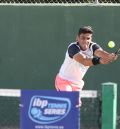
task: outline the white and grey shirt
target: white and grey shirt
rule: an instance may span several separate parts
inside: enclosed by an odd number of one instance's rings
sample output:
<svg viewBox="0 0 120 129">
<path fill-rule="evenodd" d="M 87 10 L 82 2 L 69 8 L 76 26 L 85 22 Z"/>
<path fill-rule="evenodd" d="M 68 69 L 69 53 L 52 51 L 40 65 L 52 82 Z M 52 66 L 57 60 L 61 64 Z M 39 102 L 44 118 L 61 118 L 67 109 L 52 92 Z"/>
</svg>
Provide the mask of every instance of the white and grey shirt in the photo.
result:
<svg viewBox="0 0 120 129">
<path fill-rule="evenodd" d="M 88 57 L 89 58 L 93 58 L 95 50 L 100 48 L 100 47 L 97 43 L 91 42 L 88 49 L 84 51 L 80 48 L 79 43 L 75 42 L 71 43 L 70 44 L 67 49 L 64 61 L 61 67 L 59 72 L 59 76 L 63 78 L 64 79 L 65 79 L 74 83 L 79 83 L 82 79 L 87 71 L 89 67 L 90 66 L 85 66 L 82 64 L 78 62 L 74 59 L 73 58 L 74 55 L 78 53 L 79 53 Z"/>
</svg>

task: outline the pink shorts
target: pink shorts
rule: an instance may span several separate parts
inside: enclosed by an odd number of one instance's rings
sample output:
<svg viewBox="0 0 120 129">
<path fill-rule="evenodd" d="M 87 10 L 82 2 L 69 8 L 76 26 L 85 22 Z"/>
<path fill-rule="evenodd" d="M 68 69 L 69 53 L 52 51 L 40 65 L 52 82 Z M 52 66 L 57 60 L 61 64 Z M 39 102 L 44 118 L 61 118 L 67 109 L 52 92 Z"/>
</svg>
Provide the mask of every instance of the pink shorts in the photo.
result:
<svg viewBox="0 0 120 129">
<path fill-rule="evenodd" d="M 81 91 L 84 85 L 84 81 L 82 79 L 81 82 L 78 84 L 76 84 L 70 81 L 66 80 L 62 78 L 58 75 L 57 74 L 55 81 L 55 86 L 58 92 L 59 91 Z"/>
</svg>

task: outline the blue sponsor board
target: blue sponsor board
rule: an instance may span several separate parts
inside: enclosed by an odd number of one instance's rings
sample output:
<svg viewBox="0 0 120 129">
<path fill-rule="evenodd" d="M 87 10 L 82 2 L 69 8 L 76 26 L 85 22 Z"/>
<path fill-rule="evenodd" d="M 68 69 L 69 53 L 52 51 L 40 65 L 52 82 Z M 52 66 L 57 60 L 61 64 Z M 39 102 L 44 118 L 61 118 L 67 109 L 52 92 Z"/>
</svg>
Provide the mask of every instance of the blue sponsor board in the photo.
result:
<svg viewBox="0 0 120 129">
<path fill-rule="evenodd" d="M 79 93 L 77 92 L 59 92 L 51 90 L 22 90 L 21 93 L 21 114 L 20 123 L 21 129 L 79 129 L 80 124 L 78 123 L 80 122 L 79 118 L 80 113 L 79 108 L 75 107 L 78 103 Z"/>
</svg>

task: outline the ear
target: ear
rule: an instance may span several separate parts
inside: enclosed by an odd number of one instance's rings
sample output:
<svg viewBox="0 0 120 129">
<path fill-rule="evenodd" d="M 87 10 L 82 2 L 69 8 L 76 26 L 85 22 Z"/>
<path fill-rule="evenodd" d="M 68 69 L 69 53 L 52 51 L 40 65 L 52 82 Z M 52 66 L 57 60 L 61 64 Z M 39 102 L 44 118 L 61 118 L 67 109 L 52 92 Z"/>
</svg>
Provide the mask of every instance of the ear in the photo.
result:
<svg viewBox="0 0 120 129">
<path fill-rule="evenodd" d="M 78 34 L 76 37 L 76 41 L 78 41 Z"/>
</svg>

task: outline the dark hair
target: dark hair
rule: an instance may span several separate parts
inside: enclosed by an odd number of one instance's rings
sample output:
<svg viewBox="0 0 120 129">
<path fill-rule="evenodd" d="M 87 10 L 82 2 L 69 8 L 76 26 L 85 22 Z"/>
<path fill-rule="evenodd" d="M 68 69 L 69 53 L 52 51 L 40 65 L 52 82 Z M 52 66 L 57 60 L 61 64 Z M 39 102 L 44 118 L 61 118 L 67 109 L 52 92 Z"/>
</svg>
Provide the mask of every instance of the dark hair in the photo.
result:
<svg viewBox="0 0 120 129">
<path fill-rule="evenodd" d="M 83 26 L 85 27 L 81 27 L 78 32 L 78 35 L 82 34 L 81 33 L 85 34 L 88 33 L 93 34 L 93 31 L 91 26 Z"/>
</svg>

